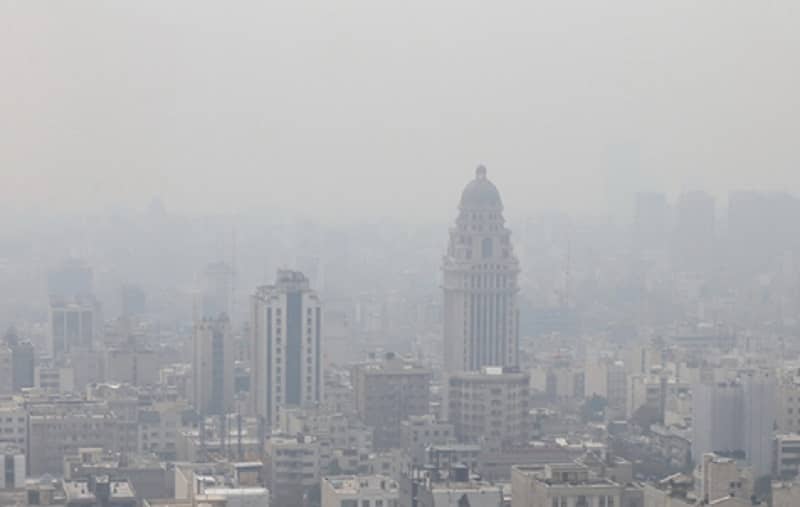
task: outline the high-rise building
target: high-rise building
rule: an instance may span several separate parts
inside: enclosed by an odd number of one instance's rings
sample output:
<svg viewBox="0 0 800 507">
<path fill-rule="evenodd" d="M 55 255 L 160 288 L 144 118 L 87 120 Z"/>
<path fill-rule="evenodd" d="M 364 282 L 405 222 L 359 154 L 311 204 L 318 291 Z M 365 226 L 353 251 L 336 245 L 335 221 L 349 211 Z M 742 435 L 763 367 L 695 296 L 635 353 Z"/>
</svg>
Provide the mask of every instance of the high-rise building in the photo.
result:
<svg viewBox="0 0 800 507">
<path fill-rule="evenodd" d="M 476 371 L 485 366 L 518 366 L 519 324 L 517 301 L 519 265 L 510 242 L 511 231 L 504 224 L 502 199 L 495 185 L 488 180 L 485 166 L 478 166 L 475 178 L 463 190 L 455 226 L 451 228 L 448 247 L 443 262 L 444 320 L 444 349 L 445 369 L 449 374 L 461 371 Z"/>
<path fill-rule="evenodd" d="M 233 318 L 233 294 L 234 272 L 232 268 L 227 264 L 223 262 L 215 262 L 209 264 L 204 271 L 200 296 L 199 305 L 200 317 L 215 317 L 221 314 L 227 314 L 229 318 Z"/>
<path fill-rule="evenodd" d="M 144 314 L 146 311 L 146 295 L 143 289 L 139 285 L 125 284 L 121 287 L 121 307 L 122 315 L 126 317 L 138 316 Z"/>
<path fill-rule="evenodd" d="M 319 296 L 310 287 L 309 281 L 302 273 L 288 270 L 278 270 L 276 284 L 259 287 L 251 299 L 252 323 L 252 337 L 251 396 L 253 400 L 255 413 L 268 425 L 278 425 L 280 407 L 314 405 L 320 402 L 323 394 L 322 336 L 322 306 Z"/>
<path fill-rule="evenodd" d="M 101 326 L 101 319 L 99 315 L 99 305 L 93 297 L 89 296 L 84 297 L 64 298 L 51 296 L 49 309 L 50 317 L 50 340 L 49 344 L 52 357 L 60 357 L 75 348 L 80 349 L 92 349 L 99 337 Z"/>
<path fill-rule="evenodd" d="M 28 341 L 19 342 L 12 346 L 13 380 L 13 389 L 17 393 L 20 389 L 34 387 L 34 376 L 36 360 L 34 345 Z"/>
<path fill-rule="evenodd" d="M 93 294 L 93 273 L 91 267 L 87 265 L 84 261 L 77 259 L 68 259 L 63 262 L 57 267 L 50 270 L 47 274 L 47 285 L 48 295 L 60 298 L 67 299 L 90 296 Z"/>
<path fill-rule="evenodd" d="M 4 343 L 0 342 L 0 395 L 11 394 L 13 390 L 13 353 L 11 347 Z"/>
<path fill-rule="evenodd" d="M 741 384 L 734 382 L 723 383 L 702 383 L 692 386 L 693 417 L 692 456 L 699 460 L 704 454 L 723 451 L 741 450 L 743 433 L 741 416 L 743 412 L 743 402 Z"/>
<path fill-rule="evenodd" d="M 697 273 L 703 273 L 713 266 L 716 237 L 716 207 L 714 198 L 701 190 L 684 194 L 680 197 L 677 206 L 677 214 L 674 232 L 673 253 L 676 270 Z"/>
<path fill-rule="evenodd" d="M 230 321 L 224 313 L 215 319 L 205 318 L 195 325 L 193 347 L 193 390 L 192 401 L 197 412 L 202 415 L 218 415 L 225 414 L 233 408 L 234 396 L 234 351 L 233 342 L 230 330 Z"/>
<path fill-rule="evenodd" d="M 747 463 L 752 467 L 755 477 L 759 478 L 770 474 L 772 469 L 774 429 L 776 425 L 776 401 L 777 385 L 774 372 L 762 370 L 748 371 L 743 375 L 742 380 L 744 401 L 743 405 L 744 409 L 744 449 L 747 459 Z"/>
<path fill-rule="evenodd" d="M 356 410 L 362 421 L 374 429 L 374 446 L 379 449 L 398 447 L 402 444 L 402 421 L 412 416 L 423 415 L 429 413 L 430 397 L 430 384 L 432 377 L 431 370 L 390 353 L 382 360 L 356 365 L 351 376 L 355 395 Z"/>
<path fill-rule="evenodd" d="M 17 392 L 23 388 L 34 387 L 35 350 L 33 344 L 29 341 L 21 341 L 15 328 L 11 326 L 5 334 L 3 341 L 0 341 L 0 350 L 6 344 L 11 351 L 12 379 L 12 391 Z M 0 371 L 0 379 L 4 373 Z"/>
<path fill-rule="evenodd" d="M 777 391 L 774 375 L 770 372 L 757 370 L 744 372 L 739 380 L 730 383 L 698 384 L 692 387 L 693 409 L 693 423 L 692 454 L 697 461 L 706 453 L 740 451 L 745 455 L 747 464 L 751 466 L 756 478 L 770 474 L 772 469 L 772 448 L 777 417 L 775 410 Z"/>
<path fill-rule="evenodd" d="M 663 249 L 666 245 L 670 211 L 665 194 L 654 192 L 641 192 L 636 195 L 634 215 L 633 232 L 634 247 L 641 251 Z"/>
</svg>

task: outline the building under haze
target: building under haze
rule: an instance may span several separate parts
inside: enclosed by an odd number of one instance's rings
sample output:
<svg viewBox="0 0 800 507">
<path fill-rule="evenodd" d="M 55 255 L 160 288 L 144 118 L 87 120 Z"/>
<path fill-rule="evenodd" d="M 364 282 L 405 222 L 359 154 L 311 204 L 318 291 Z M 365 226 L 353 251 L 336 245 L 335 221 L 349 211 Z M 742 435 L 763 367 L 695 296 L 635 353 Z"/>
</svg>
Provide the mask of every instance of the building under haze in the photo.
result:
<svg viewBox="0 0 800 507">
<path fill-rule="evenodd" d="M 447 403 L 448 419 L 454 426 L 456 436 L 460 442 L 467 443 L 480 444 L 487 450 L 498 451 L 527 443 L 529 435 L 529 394 L 530 376 L 515 369 L 505 369 L 497 367 L 484 367 L 481 372 L 467 372 L 450 375 L 447 387 Z"/>
<path fill-rule="evenodd" d="M 710 195 L 701 191 L 695 191 L 681 195 L 677 205 L 677 214 L 673 242 L 673 258 L 675 270 L 698 273 L 704 273 L 712 267 L 714 262 L 714 252 L 716 237 L 716 206 L 714 198 Z"/>
<path fill-rule="evenodd" d="M 218 415 L 225 414 L 232 409 L 234 393 L 234 348 L 230 328 L 230 321 L 224 314 L 215 319 L 205 318 L 196 324 L 194 332 L 193 361 L 193 392 L 192 401 L 198 413 L 204 415 L 214 414 Z"/>
<path fill-rule="evenodd" d="M 221 314 L 225 314 L 232 318 L 233 314 L 233 293 L 234 273 L 232 268 L 227 264 L 223 262 L 215 262 L 207 265 L 203 274 L 203 278 L 201 292 L 199 296 L 199 317 L 216 317 Z"/>
<path fill-rule="evenodd" d="M 90 266 L 83 261 L 78 259 L 67 259 L 58 266 L 48 271 L 47 276 L 47 287 L 48 295 L 63 298 L 85 297 L 93 294 L 93 272 Z"/>
<path fill-rule="evenodd" d="M 419 364 L 397 356 L 393 353 L 388 353 L 384 358 L 356 365 L 353 369 L 351 377 L 355 396 L 355 407 L 359 416 L 363 422 L 374 429 L 374 446 L 379 449 L 386 449 L 400 446 L 402 442 L 402 421 L 411 417 L 428 414 L 430 402 L 430 384 L 433 374 L 431 370 Z"/>
<path fill-rule="evenodd" d="M 53 357 L 60 357 L 73 349 L 84 350 L 92 349 L 99 337 L 101 326 L 101 321 L 98 302 L 91 296 L 78 296 L 70 298 L 64 298 L 57 296 L 51 296 L 49 309 L 50 321 L 50 351 Z"/>
<path fill-rule="evenodd" d="M 280 407 L 313 405 L 321 402 L 323 381 L 322 362 L 322 306 L 319 296 L 310 287 L 308 279 L 300 272 L 288 270 L 278 270 L 276 284 L 259 287 L 251 299 L 252 323 L 252 338 L 251 394 L 256 414 L 269 425 L 278 424 Z"/>
<path fill-rule="evenodd" d="M 476 371 L 485 366 L 518 366 L 519 332 L 517 299 L 519 267 L 510 239 L 511 233 L 505 226 L 502 201 L 498 190 L 487 177 L 486 167 L 478 166 L 475 178 L 463 190 L 455 226 L 451 228 L 448 247 L 443 263 L 444 317 L 444 348 L 445 368 L 448 373 L 463 371 Z"/>
<path fill-rule="evenodd" d="M 692 455 L 697 462 L 705 454 L 713 452 L 727 454 L 741 453 L 745 456 L 747 465 L 751 465 L 755 478 L 770 474 L 772 459 L 772 442 L 776 421 L 775 404 L 777 386 L 772 372 L 756 370 L 743 373 L 740 379 L 734 382 L 708 383 L 695 384 L 692 388 L 693 396 Z"/>
</svg>

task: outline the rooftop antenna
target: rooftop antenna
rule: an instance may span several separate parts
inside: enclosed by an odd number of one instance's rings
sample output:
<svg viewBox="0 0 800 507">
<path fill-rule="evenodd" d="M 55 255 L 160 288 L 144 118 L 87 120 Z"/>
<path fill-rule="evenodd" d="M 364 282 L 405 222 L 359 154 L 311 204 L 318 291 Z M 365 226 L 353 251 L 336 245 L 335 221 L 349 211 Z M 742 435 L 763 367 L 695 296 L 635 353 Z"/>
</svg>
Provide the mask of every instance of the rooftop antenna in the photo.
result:
<svg viewBox="0 0 800 507">
<path fill-rule="evenodd" d="M 236 284 L 238 272 L 237 267 L 237 237 L 236 226 L 234 225 L 231 230 L 231 275 L 229 312 L 230 312 L 229 318 L 231 321 L 231 326 L 232 328 L 235 321 L 236 309 Z"/>
<path fill-rule="evenodd" d="M 242 443 L 242 422 L 241 405 L 241 401 L 237 401 L 237 435 L 238 455 L 238 459 L 242 462 L 244 459 Z"/>
</svg>

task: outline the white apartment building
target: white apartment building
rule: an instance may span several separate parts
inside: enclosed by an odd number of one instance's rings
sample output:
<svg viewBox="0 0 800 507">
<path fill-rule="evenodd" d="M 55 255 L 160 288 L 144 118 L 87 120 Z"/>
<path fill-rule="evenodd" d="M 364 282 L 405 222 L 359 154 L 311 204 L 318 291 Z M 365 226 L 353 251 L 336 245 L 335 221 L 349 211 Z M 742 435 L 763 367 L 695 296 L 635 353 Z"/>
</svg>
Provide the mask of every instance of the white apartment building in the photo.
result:
<svg viewBox="0 0 800 507">
<path fill-rule="evenodd" d="M 251 299 L 252 323 L 252 347 L 251 392 L 255 413 L 269 426 L 279 426 L 281 407 L 315 405 L 321 402 L 323 394 L 322 333 L 322 305 L 319 297 L 310 287 L 308 279 L 300 272 L 279 269 L 275 285 L 259 287 Z"/>
</svg>

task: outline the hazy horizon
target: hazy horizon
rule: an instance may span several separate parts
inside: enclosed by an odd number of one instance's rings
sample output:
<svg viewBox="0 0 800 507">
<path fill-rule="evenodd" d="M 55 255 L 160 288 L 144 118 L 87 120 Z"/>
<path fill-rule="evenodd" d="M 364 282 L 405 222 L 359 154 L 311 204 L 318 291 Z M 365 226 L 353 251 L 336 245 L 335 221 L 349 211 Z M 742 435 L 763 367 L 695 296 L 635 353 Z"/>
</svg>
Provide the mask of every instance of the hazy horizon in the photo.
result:
<svg viewBox="0 0 800 507">
<path fill-rule="evenodd" d="M 195 214 L 277 209 L 312 217 L 357 217 L 366 215 L 448 221 L 454 216 L 460 192 L 479 163 L 485 163 L 510 212 L 522 214 L 548 209 L 585 214 L 603 214 L 616 193 L 661 189 L 672 195 L 687 189 L 705 189 L 722 199 L 727 191 L 743 188 L 800 192 L 796 139 L 800 67 L 788 65 L 800 50 L 800 12 L 795 2 L 672 2 L 656 6 L 633 1 L 488 4 L 480 2 L 419 2 L 378 6 L 364 0 L 338 2 L 246 2 L 233 6 L 210 2 L 64 3 L 2 2 L 0 57 L 5 67 L 0 86 L 0 208 L 46 214 L 116 209 L 144 209 L 154 196 L 161 197 L 170 211 Z"/>
</svg>

